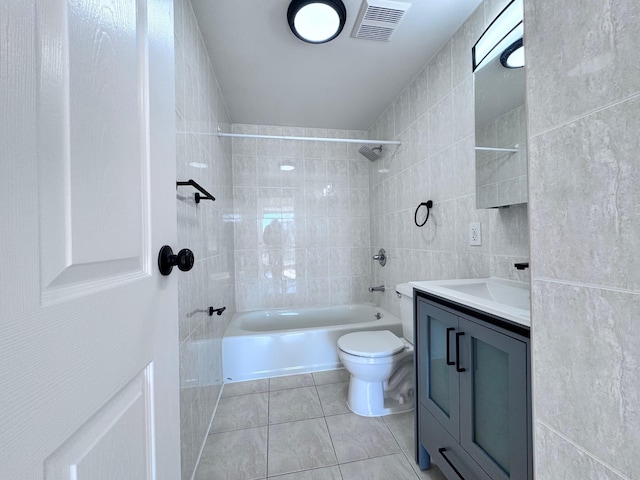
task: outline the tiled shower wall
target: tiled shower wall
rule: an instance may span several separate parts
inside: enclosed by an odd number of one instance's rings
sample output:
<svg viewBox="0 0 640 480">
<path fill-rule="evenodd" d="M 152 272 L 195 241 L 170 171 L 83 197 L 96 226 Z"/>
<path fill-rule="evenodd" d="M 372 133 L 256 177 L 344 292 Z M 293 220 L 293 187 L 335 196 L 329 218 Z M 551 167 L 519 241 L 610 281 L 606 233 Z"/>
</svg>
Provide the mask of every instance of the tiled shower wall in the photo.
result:
<svg viewBox="0 0 640 480">
<path fill-rule="evenodd" d="M 374 283 L 387 285 L 387 292 L 376 294 L 376 300 L 388 310 L 399 314 L 393 288 L 397 283 L 420 280 L 497 276 L 528 282 L 528 271 L 521 272 L 514 270 L 513 263 L 529 260 L 527 205 L 517 205 L 501 209 L 477 210 L 475 195 L 474 106 L 473 80 L 471 68 L 471 48 L 487 26 L 508 2 L 486 0 L 470 17 L 378 119 L 369 131 L 370 137 L 403 141 L 401 147 L 388 147 L 383 158 L 370 165 L 371 237 L 371 256 L 381 247 L 386 249 L 390 257 L 385 267 L 372 263 Z M 414 223 L 414 213 L 418 205 L 429 200 L 434 202 L 428 222 L 420 229 Z M 481 222 L 482 246 L 469 246 L 469 222 Z M 418 214 L 419 223 L 424 219 L 424 206 Z"/>
<path fill-rule="evenodd" d="M 221 339 L 235 308 L 234 272 L 233 265 L 232 180 L 231 141 L 217 138 L 217 126 L 228 127 L 230 121 L 189 0 L 175 0 L 175 42 L 177 145 L 177 176 L 179 181 L 194 179 L 216 198 L 215 202 L 204 200 L 195 204 L 193 187 L 181 187 L 177 190 L 178 222 L 178 243 L 173 249 L 188 247 L 193 251 L 196 259 L 193 269 L 188 273 L 176 272 L 179 277 L 179 311 L 181 441 L 182 479 L 189 479 L 194 471 L 222 385 Z M 227 307 L 223 315 L 210 317 L 205 311 L 208 306 Z"/>
<path fill-rule="evenodd" d="M 369 161 L 356 152 L 361 145 L 345 143 L 245 138 L 233 138 L 233 192 L 235 211 L 235 262 L 237 310 L 345 304 L 366 301 L 371 298 L 368 292 L 371 264 L 369 257 Z M 366 132 L 235 124 L 233 133 L 357 139 L 366 137 Z M 293 170 L 282 170 L 280 166 L 287 166 Z"/>
<path fill-rule="evenodd" d="M 602 2 L 598 0 L 571 1 L 525 0 L 525 14 L 530 150 L 530 191 L 533 322 L 532 327 L 536 479 L 640 479 L 640 463 L 637 452 L 640 445 L 640 385 L 637 372 L 640 365 L 640 331 L 638 324 L 640 305 L 639 207 L 640 203 L 640 74 L 637 33 L 640 29 L 640 10 L 637 0 Z"/>
</svg>

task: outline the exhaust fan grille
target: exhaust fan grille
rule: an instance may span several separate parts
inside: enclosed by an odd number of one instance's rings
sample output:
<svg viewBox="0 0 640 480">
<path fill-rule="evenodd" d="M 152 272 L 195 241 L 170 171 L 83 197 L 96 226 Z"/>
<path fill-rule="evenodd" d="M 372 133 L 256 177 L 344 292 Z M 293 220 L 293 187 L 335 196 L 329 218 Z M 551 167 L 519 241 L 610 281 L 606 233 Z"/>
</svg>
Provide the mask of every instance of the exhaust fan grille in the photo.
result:
<svg viewBox="0 0 640 480">
<path fill-rule="evenodd" d="M 387 0 L 364 0 L 357 20 L 351 35 L 356 38 L 381 41 L 389 41 L 395 30 L 411 4 Z"/>
<path fill-rule="evenodd" d="M 387 8 L 375 7 L 369 5 L 365 12 L 364 20 L 371 21 L 385 22 L 397 24 L 402 18 L 404 14 L 404 10 L 398 10 Z"/>
</svg>

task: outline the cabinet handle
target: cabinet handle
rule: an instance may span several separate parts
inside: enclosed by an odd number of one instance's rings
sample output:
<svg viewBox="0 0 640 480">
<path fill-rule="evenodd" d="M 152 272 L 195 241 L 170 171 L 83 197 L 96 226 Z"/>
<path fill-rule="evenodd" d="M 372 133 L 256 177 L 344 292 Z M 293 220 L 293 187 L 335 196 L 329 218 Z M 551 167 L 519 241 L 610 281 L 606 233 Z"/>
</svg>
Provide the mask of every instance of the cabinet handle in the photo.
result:
<svg viewBox="0 0 640 480">
<path fill-rule="evenodd" d="M 445 454 L 446 450 L 446 448 L 442 447 L 444 448 L 439 448 L 438 451 L 448 464 L 451 467 L 461 480 L 465 480 L 463 476 L 461 474 L 453 464 L 447 457 Z"/>
<path fill-rule="evenodd" d="M 456 364 L 457 362 L 456 371 L 459 372 L 465 372 L 466 370 L 465 368 L 461 368 L 460 365 L 460 337 L 464 335 L 464 332 L 457 332 L 456 335 Z"/>
<path fill-rule="evenodd" d="M 455 330 L 456 329 L 451 327 L 446 329 L 446 364 L 449 365 L 455 365 L 455 362 L 451 361 L 450 360 L 450 332 Z"/>
</svg>

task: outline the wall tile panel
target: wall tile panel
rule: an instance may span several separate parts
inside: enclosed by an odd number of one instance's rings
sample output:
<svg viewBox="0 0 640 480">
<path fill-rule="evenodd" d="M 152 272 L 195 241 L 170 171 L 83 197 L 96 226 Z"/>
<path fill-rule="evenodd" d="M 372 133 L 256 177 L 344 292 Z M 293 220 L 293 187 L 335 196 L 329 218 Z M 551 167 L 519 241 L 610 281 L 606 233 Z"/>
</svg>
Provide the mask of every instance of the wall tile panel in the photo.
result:
<svg viewBox="0 0 640 480">
<path fill-rule="evenodd" d="M 640 474 L 640 466 L 634 453 L 640 441 L 640 388 L 637 381 L 640 358 L 637 353 L 640 333 L 636 327 L 637 312 L 640 308 L 640 294 L 538 280 L 533 281 L 534 341 L 533 347 L 536 420 L 542 422 L 565 436 L 605 464 L 613 466 L 629 478 L 637 478 Z M 586 478 L 573 476 L 566 478 Z"/>
<path fill-rule="evenodd" d="M 179 285 L 179 331 L 181 392 L 180 396 L 182 479 L 191 479 L 219 395 L 222 383 L 221 339 L 224 331 L 235 310 L 235 297 L 233 259 L 234 251 L 233 223 L 229 222 L 233 212 L 231 140 L 218 139 L 216 133 L 218 125 L 227 130 L 230 122 L 215 75 L 206 53 L 195 16 L 188 0 L 174 0 L 175 20 L 176 109 L 177 129 L 176 155 L 178 180 L 194 179 L 216 197 L 216 202 L 204 201 L 195 205 L 193 188 L 181 188 L 177 190 L 179 246 L 192 248 L 196 258 L 194 268 L 187 274 L 181 275 Z M 255 185 L 255 153 L 249 144 L 243 146 L 247 156 L 243 157 L 245 168 L 236 179 L 240 185 Z M 210 305 L 228 307 L 223 316 L 214 318 L 214 324 L 204 309 Z M 242 267 L 254 266 L 247 262 Z"/>
<path fill-rule="evenodd" d="M 625 0 L 613 2 L 536 0 L 531 2 L 525 2 L 527 39 L 527 61 L 529 72 L 527 76 L 530 114 L 530 133 L 535 135 L 593 112 L 640 92 L 640 66 L 638 62 L 637 38 L 640 13 L 636 0 Z"/>
</svg>

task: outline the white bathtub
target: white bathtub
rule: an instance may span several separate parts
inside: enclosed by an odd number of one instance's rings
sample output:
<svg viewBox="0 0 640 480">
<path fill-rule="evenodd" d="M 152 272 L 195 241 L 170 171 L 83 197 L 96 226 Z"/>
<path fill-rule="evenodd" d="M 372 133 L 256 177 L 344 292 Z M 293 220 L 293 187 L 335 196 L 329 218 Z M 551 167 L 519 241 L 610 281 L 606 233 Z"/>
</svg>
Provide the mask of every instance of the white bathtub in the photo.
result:
<svg viewBox="0 0 640 480">
<path fill-rule="evenodd" d="M 241 312 L 235 314 L 226 331 L 222 341 L 223 361 L 223 374 L 226 382 L 231 382 L 332 369 L 341 367 L 336 348 L 338 338 L 347 333 L 362 330 L 388 330 L 401 337 L 402 333 L 401 323 L 399 318 L 375 306 L 366 304 L 340 306 Z M 376 314 L 380 314 L 380 319 L 376 318 Z"/>
</svg>

